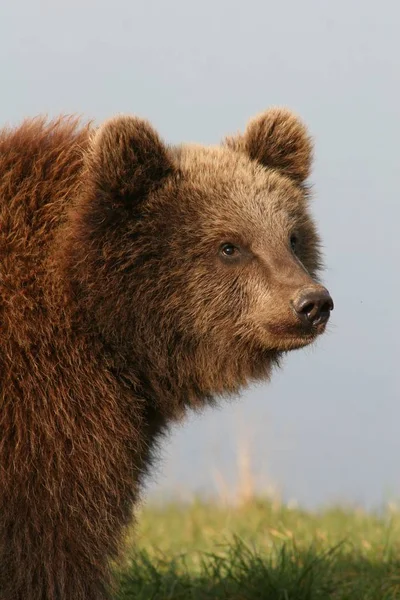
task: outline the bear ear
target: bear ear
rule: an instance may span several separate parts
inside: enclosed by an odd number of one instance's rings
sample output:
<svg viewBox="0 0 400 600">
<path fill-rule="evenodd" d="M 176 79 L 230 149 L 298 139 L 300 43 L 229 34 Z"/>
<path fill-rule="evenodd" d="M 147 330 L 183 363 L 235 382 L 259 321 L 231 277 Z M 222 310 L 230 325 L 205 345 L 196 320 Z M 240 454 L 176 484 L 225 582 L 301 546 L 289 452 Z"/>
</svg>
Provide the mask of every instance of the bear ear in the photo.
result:
<svg viewBox="0 0 400 600">
<path fill-rule="evenodd" d="M 245 153 L 253 160 L 257 161 L 266 167 L 279 170 L 285 175 L 300 184 L 309 176 L 312 160 L 312 142 L 305 126 L 293 112 L 283 108 L 273 108 L 256 117 L 249 122 L 244 134 L 228 138 L 224 141 L 231 149 Z"/>
<path fill-rule="evenodd" d="M 156 188 L 169 175 L 173 173 L 174 169 L 167 147 L 161 140 L 157 133 L 147 121 L 131 116 L 119 116 L 106 121 L 95 133 L 91 142 L 91 147 L 87 156 L 87 165 L 88 171 L 97 192 L 106 197 L 112 197 L 113 202 L 133 202 L 141 198 L 152 189 Z"/>
</svg>

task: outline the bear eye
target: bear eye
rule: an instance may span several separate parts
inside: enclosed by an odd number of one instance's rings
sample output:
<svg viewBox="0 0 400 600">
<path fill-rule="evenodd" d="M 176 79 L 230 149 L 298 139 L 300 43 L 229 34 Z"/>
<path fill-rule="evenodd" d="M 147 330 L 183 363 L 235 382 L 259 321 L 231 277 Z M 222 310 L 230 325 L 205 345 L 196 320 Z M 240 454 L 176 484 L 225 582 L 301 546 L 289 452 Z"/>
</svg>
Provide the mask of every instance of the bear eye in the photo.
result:
<svg viewBox="0 0 400 600">
<path fill-rule="evenodd" d="M 292 233 L 290 237 L 290 247 L 295 254 L 298 248 L 298 242 L 299 242 L 297 234 L 293 233 Z"/>
<path fill-rule="evenodd" d="M 221 255 L 225 258 L 236 258 L 240 253 L 240 249 L 239 251 L 238 247 L 231 243 L 225 243 L 221 245 L 220 250 Z"/>
</svg>

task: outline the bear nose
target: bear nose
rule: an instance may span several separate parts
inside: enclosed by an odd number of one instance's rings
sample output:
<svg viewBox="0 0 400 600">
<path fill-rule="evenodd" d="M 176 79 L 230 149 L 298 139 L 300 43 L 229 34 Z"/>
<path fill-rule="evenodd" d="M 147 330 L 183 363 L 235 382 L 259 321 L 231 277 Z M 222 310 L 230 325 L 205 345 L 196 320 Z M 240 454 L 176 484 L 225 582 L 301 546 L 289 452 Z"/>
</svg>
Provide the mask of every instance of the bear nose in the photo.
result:
<svg viewBox="0 0 400 600">
<path fill-rule="evenodd" d="M 297 298 L 293 302 L 293 307 L 298 317 L 303 324 L 308 326 L 315 325 L 313 326 L 324 324 L 328 321 L 330 314 L 334 307 L 333 301 L 329 293 L 325 288 L 321 287 L 316 290 L 306 290 L 299 294 Z"/>
</svg>

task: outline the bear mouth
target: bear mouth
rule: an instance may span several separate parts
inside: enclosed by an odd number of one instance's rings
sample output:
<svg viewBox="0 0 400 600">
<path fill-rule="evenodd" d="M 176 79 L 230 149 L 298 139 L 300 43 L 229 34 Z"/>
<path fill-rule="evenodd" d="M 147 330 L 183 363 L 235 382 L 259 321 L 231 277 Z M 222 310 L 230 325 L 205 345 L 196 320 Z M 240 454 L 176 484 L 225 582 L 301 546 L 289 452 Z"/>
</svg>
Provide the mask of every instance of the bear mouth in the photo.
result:
<svg viewBox="0 0 400 600">
<path fill-rule="evenodd" d="M 266 329 L 268 334 L 277 350 L 284 351 L 299 349 L 311 344 L 326 330 L 326 323 L 310 327 L 304 327 L 300 325 L 276 324 L 267 326 Z"/>
<path fill-rule="evenodd" d="M 316 339 L 318 335 L 307 335 L 309 336 L 295 337 L 289 337 L 286 339 L 282 340 L 281 350 L 286 351 L 300 349 L 309 345 L 313 343 Z"/>
</svg>

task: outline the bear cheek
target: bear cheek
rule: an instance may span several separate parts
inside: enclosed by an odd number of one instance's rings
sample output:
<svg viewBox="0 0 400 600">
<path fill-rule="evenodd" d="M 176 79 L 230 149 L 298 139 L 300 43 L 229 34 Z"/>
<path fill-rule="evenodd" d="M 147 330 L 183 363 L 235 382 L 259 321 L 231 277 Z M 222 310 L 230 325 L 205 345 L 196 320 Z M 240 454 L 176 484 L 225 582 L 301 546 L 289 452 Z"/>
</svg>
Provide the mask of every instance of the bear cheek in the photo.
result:
<svg viewBox="0 0 400 600">
<path fill-rule="evenodd" d="M 186 313 L 187 327 L 196 335 L 219 345 L 227 344 L 237 332 L 241 325 L 243 312 L 247 312 L 248 308 L 247 293 L 237 284 L 233 286 L 230 278 L 219 277 L 215 272 L 210 281 L 208 277 L 202 281 L 197 280 L 196 285 L 192 287 L 192 292 L 187 298 L 188 305 Z"/>
</svg>

